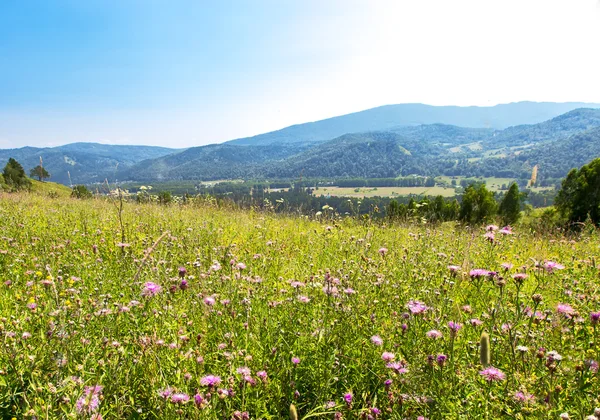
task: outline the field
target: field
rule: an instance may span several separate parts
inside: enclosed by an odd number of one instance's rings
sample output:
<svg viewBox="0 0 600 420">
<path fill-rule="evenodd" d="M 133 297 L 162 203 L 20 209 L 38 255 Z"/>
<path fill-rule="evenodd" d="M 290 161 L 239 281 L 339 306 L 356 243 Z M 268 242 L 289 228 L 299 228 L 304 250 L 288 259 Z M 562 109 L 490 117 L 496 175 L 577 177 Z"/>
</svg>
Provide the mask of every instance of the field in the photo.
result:
<svg viewBox="0 0 600 420">
<path fill-rule="evenodd" d="M 97 199 L 83 201 L 32 194 L 0 195 L 0 335 L 0 414 L 1 418 L 71 419 L 288 419 L 291 403 L 297 408 L 299 419 L 470 419 L 527 418 L 556 419 L 565 412 L 573 419 L 589 417 L 600 404 L 599 352 L 600 290 L 598 260 L 600 238 L 596 230 L 565 238 L 560 232 L 534 233 L 515 225 L 513 233 L 463 228 L 457 225 L 387 226 L 363 220 L 330 218 L 312 219 L 214 207 L 211 201 L 191 201 L 185 206 L 165 206 L 124 203 L 121 221 L 118 203 Z"/>
<path fill-rule="evenodd" d="M 434 187 L 379 187 L 375 188 L 365 187 L 358 188 L 348 187 L 321 187 L 317 190 L 313 191 L 315 195 L 320 195 L 325 196 L 329 195 L 333 196 L 350 197 L 372 197 L 376 196 L 385 197 L 415 195 L 425 195 L 434 196 L 441 195 L 445 197 L 451 197 L 455 195 L 455 188 L 436 186 Z"/>
</svg>

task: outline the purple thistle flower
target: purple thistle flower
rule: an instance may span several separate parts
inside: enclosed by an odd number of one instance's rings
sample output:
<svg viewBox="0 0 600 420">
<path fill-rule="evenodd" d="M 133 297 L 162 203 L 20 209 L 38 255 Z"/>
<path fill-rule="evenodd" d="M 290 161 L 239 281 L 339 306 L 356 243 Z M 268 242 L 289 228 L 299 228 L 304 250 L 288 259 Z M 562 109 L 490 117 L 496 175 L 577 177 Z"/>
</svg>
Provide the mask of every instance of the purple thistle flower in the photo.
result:
<svg viewBox="0 0 600 420">
<path fill-rule="evenodd" d="M 520 391 L 515 392 L 515 393 L 513 397 L 515 401 L 522 403 L 527 403 L 532 402 L 536 399 L 535 398 L 532 394 L 525 393 Z"/>
<path fill-rule="evenodd" d="M 244 367 L 237 368 L 236 372 L 239 374 L 243 375 L 241 376 L 246 376 L 251 375 L 251 371 L 249 367 L 243 366 Z"/>
<path fill-rule="evenodd" d="M 442 338 L 443 334 L 440 331 L 436 330 L 431 330 L 426 333 L 427 337 L 435 339 Z"/>
<path fill-rule="evenodd" d="M 448 326 L 451 332 L 452 337 L 453 336 L 462 328 L 462 324 L 454 322 L 455 321 L 450 321 L 449 323 L 448 321 Z"/>
<path fill-rule="evenodd" d="M 441 367 L 443 367 L 445 364 L 448 358 L 447 356 L 443 354 L 439 354 L 438 356 L 437 354 L 436 360 L 437 364 Z"/>
<path fill-rule="evenodd" d="M 429 309 L 424 303 L 416 300 L 410 300 L 406 305 L 409 310 L 412 314 L 419 314 L 423 313 Z"/>
<path fill-rule="evenodd" d="M 349 405 L 352 403 L 353 398 L 353 394 L 349 392 L 349 393 L 344 394 L 343 398 L 346 404 Z"/>
<path fill-rule="evenodd" d="M 478 279 L 480 278 L 489 276 L 490 272 L 490 271 L 483 269 L 472 269 L 469 274 L 472 279 Z"/>
<path fill-rule="evenodd" d="M 399 362 L 390 362 L 386 364 L 386 367 L 395 371 L 395 373 L 396 373 L 400 375 L 408 373 L 408 370 L 403 363 Z"/>
<path fill-rule="evenodd" d="M 85 387 L 84 391 L 84 395 L 79 398 L 76 403 L 76 409 L 79 414 L 91 414 L 95 413 L 98 409 L 100 404 L 100 396 L 102 392 L 103 387 L 99 385 Z"/>
<path fill-rule="evenodd" d="M 568 304 L 559 303 L 556 309 L 558 313 L 563 315 L 568 318 L 572 318 L 571 317 L 575 312 L 575 310 Z"/>
<path fill-rule="evenodd" d="M 264 381 L 267 379 L 268 375 L 266 371 L 262 370 L 260 372 L 259 370 L 256 374 L 257 377 Z"/>
<path fill-rule="evenodd" d="M 453 274 L 455 274 L 459 272 L 460 271 L 460 267 L 456 265 L 448 265 L 447 267 L 449 271 Z"/>
<path fill-rule="evenodd" d="M 150 297 L 154 296 L 158 294 L 162 291 L 162 286 L 159 285 L 153 282 L 146 282 L 145 284 L 144 282 L 144 287 L 142 293 L 143 296 Z"/>
<path fill-rule="evenodd" d="M 600 312 L 594 312 L 590 313 L 590 319 L 592 324 L 598 324 L 599 321 L 600 323 Z"/>
<path fill-rule="evenodd" d="M 505 379 L 506 375 L 500 370 L 494 367 L 490 366 L 485 369 L 480 371 L 479 374 L 484 377 L 484 379 L 488 381 L 489 382 L 497 381 L 501 381 Z"/>
<path fill-rule="evenodd" d="M 554 270 L 561 270 L 565 268 L 564 266 L 560 264 L 553 261 L 546 261 L 543 265 L 543 266 L 549 274 L 550 273 L 554 272 Z"/>
<path fill-rule="evenodd" d="M 179 277 L 184 278 L 187 273 L 187 271 L 185 267 L 179 267 L 178 272 Z"/>
<path fill-rule="evenodd" d="M 188 402 L 190 399 L 189 395 L 188 395 L 184 393 L 175 393 L 171 395 L 170 399 L 172 403 L 181 404 Z"/>
<path fill-rule="evenodd" d="M 381 357 L 382 357 L 382 360 L 386 362 L 390 362 L 394 360 L 395 358 L 395 354 L 390 352 L 384 352 Z"/>
<path fill-rule="evenodd" d="M 172 388 L 170 387 L 168 387 L 164 389 L 159 391 L 159 396 L 160 396 L 165 399 L 168 399 L 174 392 Z"/>
<path fill-rule="evenodd" d="M 183 279 L 182 279 L 180 283 L 180 289 L 182 290 L 186 290 L 188 288 L 188 284 L 187 280 Z"/>
<path fill-rule="evenodd" d="M 221 377 L 212 375 L 208 375 L 201 378 L 200 383 L 202 386 L 206 386 L 211 387 L 218 386 L 221 382 Z"/>
<path fill-rule="evenodd" d="M 204 397 L 200 394 L 196 394 L 194 397 L 194 403 L 198 406 L 202 405 L 202 404 L 204 401 Z"/>
<path fill-rule="evenodd" d="M 370 340 L 374 345 L 379 346 L 383 345 L 383 341 L 380 336 L 376 335 L 373 335 Z"/>
<path fill-rule="evenodd" d="M 500 233 L 504 235 L 511 235 L 513 234 L 512 229 L 510 226 L 505 226 L 499 230 L 499 234 Z"/>
<path fill-rule="evenodd" d="M 300 363 L 300 359 L 297 357 L 292 357 L 292 359 L 291 360 L 294 365 L 298 365 Z"/>
</svg>

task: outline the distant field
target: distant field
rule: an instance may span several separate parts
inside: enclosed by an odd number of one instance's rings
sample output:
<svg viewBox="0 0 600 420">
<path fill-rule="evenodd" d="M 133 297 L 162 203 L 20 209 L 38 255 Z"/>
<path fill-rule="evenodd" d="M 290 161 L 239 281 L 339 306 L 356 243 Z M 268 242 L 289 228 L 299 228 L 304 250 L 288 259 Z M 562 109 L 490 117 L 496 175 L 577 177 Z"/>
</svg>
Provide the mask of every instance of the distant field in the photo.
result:
<svg viewBox="0 0 600 420">
<path fill-rule="evenodd" d="M 322 187 L 315 191 L 315 195 L 322 196 L 327 196 L 328 194 L 332 196 L 351 197 L 373 197 L 377 196 L 384 197 L 415 195 L 425 195 L 434 196 L 441 195 L 447 197 L 455 196 L 455 192 L 453 188 L 435 186 L 437 187 L 389 187 L 367 188 L 337 187 Z"/>
<path fill-rule="evenodd" d="M 457 185 L 460 185 L 460 180 L 465 179 L 476 181 L 485 181 L 487 189 L 494 191 L 499 191 L 503 185 L 508 185 L 516 180 L 515 179 L 509 178 L 498 178 L 494 177 L 482 178 L 469 178 L 457 176 L 457 177 L 443 176 L 436 177 L 436 181 L 451 184 L 452 180 L 456 180 Z"/>
</svg>

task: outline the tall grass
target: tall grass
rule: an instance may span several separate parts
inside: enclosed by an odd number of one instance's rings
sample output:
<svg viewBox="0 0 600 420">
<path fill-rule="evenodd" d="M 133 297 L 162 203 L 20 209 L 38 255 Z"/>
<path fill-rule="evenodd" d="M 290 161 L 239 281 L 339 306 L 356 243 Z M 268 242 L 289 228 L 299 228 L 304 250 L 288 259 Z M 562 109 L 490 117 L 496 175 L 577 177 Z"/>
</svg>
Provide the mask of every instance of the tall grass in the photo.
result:
<svg viewBox="0 0 600 420">
<path fill-rule="evenodd" d="M 465 229 L 453 225 L 404 227 L 373 225 L 348 219 L 319 220 L 203 206 L 166 206 L 124 203 L 121 218 L 113 205 L 101 200 L 46 199 L 33 195 L 4 195 L 0 197 L 0 332 L 0 412 L 4 418 L 161 418 L 244 419 L 319 418 L 556 418 L 566 411 L 573 419 L 591 415 L 600 402 L 598 327 L 600 293 L 597 232 L 574 238 L 551 237 L 514 230 L 512 235 Z M 479 347 L 484 331 L 490 334 L 482 354 Z"/>
</svg>

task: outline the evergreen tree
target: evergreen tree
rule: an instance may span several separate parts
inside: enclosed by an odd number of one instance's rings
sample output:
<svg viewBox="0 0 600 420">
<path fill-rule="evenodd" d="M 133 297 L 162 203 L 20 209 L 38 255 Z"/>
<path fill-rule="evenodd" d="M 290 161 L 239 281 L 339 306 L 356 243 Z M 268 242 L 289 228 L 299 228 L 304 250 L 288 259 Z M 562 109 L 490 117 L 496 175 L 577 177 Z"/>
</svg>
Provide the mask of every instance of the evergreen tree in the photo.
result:
<svg viewBox="0 0 600 420">
<path fill-rule="evenodd" d="M 522 196 L 516 183 L 513 183 L 510 187 L 508 191 L 500 204 L 498 213 L 502 218 L 503 223 L 507 225 L 513 224 L 517 222 L 520 217 Z"/>
<path fill-rule="evenodd" d="M 3 173 L 4 182 L 12 189 L 15 190 L 25 189 L 30 188 L 31 182 L 27 177 L 25 172 L 21 164 L 11 157 L 4 168 Z"/>
</svg>

